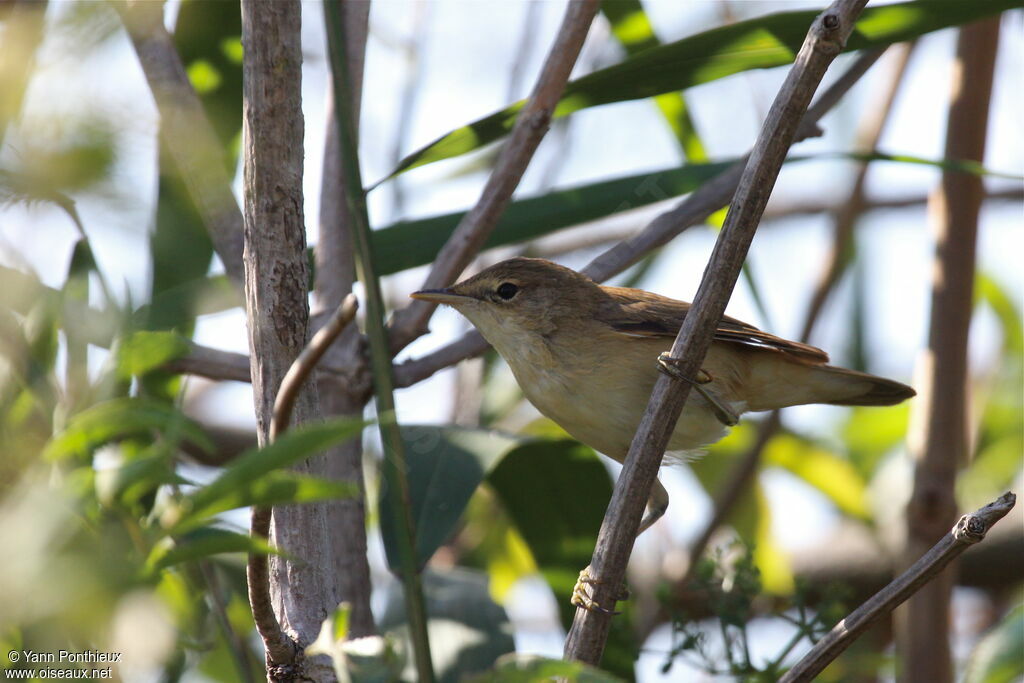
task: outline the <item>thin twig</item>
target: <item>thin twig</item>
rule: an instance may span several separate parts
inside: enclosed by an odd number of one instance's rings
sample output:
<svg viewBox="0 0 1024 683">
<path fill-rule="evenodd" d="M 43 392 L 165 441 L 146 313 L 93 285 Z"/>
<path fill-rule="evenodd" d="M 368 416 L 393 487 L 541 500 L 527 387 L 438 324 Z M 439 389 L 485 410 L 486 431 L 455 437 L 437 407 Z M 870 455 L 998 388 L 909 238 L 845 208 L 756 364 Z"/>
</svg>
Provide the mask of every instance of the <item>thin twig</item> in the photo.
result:
<svg viewBox="0 0 1024 683">
<path fill-rule="evenodd" d="M 173 159 L 230 279 L 240 290 L 243 286 L 243 218 L 232 190 L 232 182 L 225 164 L 224 147 L 217 136 L 189 79 L 170 35 L 164 28 L 163 3 L 142 2 L 124 3 L 113 3 L 119 11 L 156 101 L 161 119 L 160 132 L 165 144 L 163 148 Z"/>
<path fill-rule="evenodd" d="M 270 442 L 275 440 L 287 429 L 296 397 L 300 389 L 331 344 L 354 318 L 358 308 L 358 301 L 355 295 L 350 293 L 326 323 L 317 332 L 295 360 L 282 380 L 276 396 L 269 431 Z"/>
<path fill-rule="evenodd" d="M 906 600 L 942 571 L 951 561 L 969 547 L 983 540 L 987 532 L 1015 506 L 1016 496 L 1009 492 L 972 514 L 963 516 L 945 536 L 907 570 L 882 590 L 841 621 L 824 637 L 792 668 L 780 679 L 780 683 L 795 683 L 811 680 L 850 645 L 870 624 Z"/>
<path fill-rule="evenodd" d="M 711 342 L 713 331 L 721 319 L 769 195 L 812 96 L 827 68 L 842 48 L 866 0 L 838 0 L 814 20 L 798 56 L 770 110 L 753 149 L 689 314 L 685 318 L 671 351 L 683 376 L 696 377 Z M 598 539 L 590 567 L 591 576 L 599 583 L 592 584 L 594 602 L 612 610 L 616 594 L 622 583 L 643 510 L 667 444 L 689 393 L 690 384 L 663 376 L 658 379 L 616 485 Z M 611 613 L 578 609 L 564 649 L 567 658 L 594 664 L 599 663 L 610 625 Z"/>
<path fill-rule="evenodd" d="M 568 4 L 562 24 L 532 93 L 521 112 L 476 205 L 464 216 L 438 255 L 421 289 L 430 289 L 449 285 L 473 259 L 484 244 L 510 200 L 538 146 L 548 129 L 555 108 L 562 94 L 599 6 L 598 0 L 577 0 Z M 426 332 L 428 322 L 437 305 L 417 299 L 394 315 L 390 328 L 391 351 L 395 353 Z"/>
<path fill-rule="evenodd" d="M 747 156 L 728 169 L 704 184 L 674 208 L 657 216 L 639 233 L 619 243 L 596 258 L 581 271 L 596 281 L 604 281 L 631 266 L 652 250 L 662 246 L 685 230 L 700 223 L 727 203 L 737 188 Z M 466 358 L 483 353 L 489 346 L 474 329 L 454 342 L 422 358 L 410 360 L 395 367 L 396 386 L 410 386 Z M 818 134 L 817 123 L 860 78 L 881 55 L 882 49 L 863 53 L 816 101 L 807 111 L 798 130 L 798 139 Z"/>
</svg>

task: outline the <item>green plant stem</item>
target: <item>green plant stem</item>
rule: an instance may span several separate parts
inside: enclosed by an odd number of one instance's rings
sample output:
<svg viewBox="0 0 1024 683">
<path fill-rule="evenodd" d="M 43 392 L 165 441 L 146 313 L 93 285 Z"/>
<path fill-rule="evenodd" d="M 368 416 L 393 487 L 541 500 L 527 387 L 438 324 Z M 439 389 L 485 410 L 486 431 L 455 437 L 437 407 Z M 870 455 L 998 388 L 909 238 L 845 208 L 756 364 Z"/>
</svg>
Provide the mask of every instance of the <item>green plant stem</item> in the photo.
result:
<svg viewBox="0 0 1024 683">
<path fill-rule="evenodd" d="M 425 605 L 420 577 L 416 563 L 414 537 L 403 443 L 394 411 L 392 360 L 384 324 L 384 305 L 378 278 L 375 272 L 370 245 L 371 234 L 360 168 L 354 116 L 349 95 L 352 91 L 344 43 L 345 32 L 342 21 L 340 3 L 336 0 L 324 2 L 328 46 L 333 82 L 333 94 L 343 166 L 346 170 L 344 190 L 352 230 L 358 276 L 364 287 L 367 302 L 366 331 L 369 343 L 377 412 L 384 453 L 382 468 L 398 488 L 397 495 L 389 496 L 396 524 L 401 575 L 418 682 L 429 683 L 435 680 L 430 653 Z"/>
</svg>

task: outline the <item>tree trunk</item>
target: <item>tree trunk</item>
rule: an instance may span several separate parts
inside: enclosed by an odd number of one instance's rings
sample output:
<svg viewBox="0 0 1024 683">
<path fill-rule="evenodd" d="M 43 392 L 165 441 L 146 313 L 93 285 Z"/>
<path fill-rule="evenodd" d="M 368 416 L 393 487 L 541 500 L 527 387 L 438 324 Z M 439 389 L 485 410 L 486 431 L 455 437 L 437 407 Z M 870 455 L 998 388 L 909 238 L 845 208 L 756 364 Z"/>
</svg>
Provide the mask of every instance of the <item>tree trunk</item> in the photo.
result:
<svg viewBox="0 0 1024 683">
<path fill-rule="evenodd" d="M 915 461 L 914 488 L 907 512 L 907 539 L 903 557 L 904 566 L 909 566 L 953 526 L 957 515 L 954 487 L 958 468 L 968 461 L 970 453 L 967 426 L 967 344 L 971 317 L 978 215 L 984 191 L 980 177 L 960 172 L 944 171 L 941 184 L 929 202 L 936 238 L 929 345 L 923 359 L 922 380 L 910 430 L 911 451 Z M 998 17 L 961 28 L 959 35 L 945 150 L 946 159 L 979 161 L 983 159 L 999 23 Z M 952 566 L 917 593 L 897 615 L 902 666 L 901 680 L 911 682 L 945 683 L 954 680 L 949 641 L 950 599 L 955 573 Z"/>
<path fill-rule="evenodd" d="M 308 274 L 302 192 L 303 160 L 303 118 L 301 108 L 301 7 L 296 0 L 243 0 L 242 7 L 244 58 L 243 66 L 244 242 L 245 294 L 254 400 L 260 445 L 267 442 L 274 400 L 283 376 L 306 343 L 308 334 Z M 302 647 L 314 640 L 326 615 L 337 606 L 340 594 L 325 503 L 277 507 L 273 512 L 271 542 L 294 559 L 271 558 L 271 592 L 275 613 L 286 634 Z M 320 419 L 316 386 L 309 382 L 296 399 L 293 415 L 295 424 Z M 300 662 L 299 677 L 316 681 L 335 680 L 329 661 L 323 657 Z M 296 467 L 297 471 L 314 476 L 328 475 L 328 461 L 319 455 Z"/>
</svg>

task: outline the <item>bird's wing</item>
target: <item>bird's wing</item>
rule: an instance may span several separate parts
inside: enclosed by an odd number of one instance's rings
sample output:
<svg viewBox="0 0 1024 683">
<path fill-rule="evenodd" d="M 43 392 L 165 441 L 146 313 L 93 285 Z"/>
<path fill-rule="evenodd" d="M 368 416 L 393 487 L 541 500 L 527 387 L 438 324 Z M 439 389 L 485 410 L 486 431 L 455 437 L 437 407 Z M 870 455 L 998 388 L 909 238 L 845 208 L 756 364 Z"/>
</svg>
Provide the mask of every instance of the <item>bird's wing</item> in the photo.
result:
<svg viewBox="0 0 1024 683">
<path fill-rule="evenodd" d="M 640 290 L 614 287 L 602 287 L 609 298 L 595 312 L 597 319 L 607 325 L 616 333 L 637 338 L 675 338 L 685 316 L 690 308 L 690 304 Z M 713 340 L 776 350 L 810 362 L 823 363 L 828 361 L 828 355 L 822 350 L 809 345 L 775 336 L 736 319 L 725 316 L 716 330 Z"/>
</svg>

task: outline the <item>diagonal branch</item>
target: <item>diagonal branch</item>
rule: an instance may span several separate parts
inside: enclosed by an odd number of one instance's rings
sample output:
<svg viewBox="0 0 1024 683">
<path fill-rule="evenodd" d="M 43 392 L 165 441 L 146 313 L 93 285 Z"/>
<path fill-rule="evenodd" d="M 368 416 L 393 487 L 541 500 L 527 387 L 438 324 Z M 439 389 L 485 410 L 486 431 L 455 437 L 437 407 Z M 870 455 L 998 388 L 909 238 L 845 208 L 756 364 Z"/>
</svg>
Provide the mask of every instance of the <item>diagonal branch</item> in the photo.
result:
<svg viewBox="0 0 1024 683">
<path fill-rule="evenodd" d="M 832 250 L 805 313 L 800 340 L 806 344 L 827 300 L 838 283 L 848 261 L 849 247 L 855 224 L 866 208 L 865 188 L 868 164 L 861 162 L 847 200 L 833 211 L 834 221 Z M 735 467 L 726 484 L 715 497 L 713 515 L 689 550 L 690 560 L 688 573 L 692 572 L 715 532 L 726 520 L 734 507 L 748 489 L 749 484 L 757 473 L 762 453 L 768 442 L 780 429 L 779 411 L 775 410 L 759 427 L 755 442 Z M 872 113 L 864 122 L 857 135 L 858 148 L 870 153 L 875 150 L 883 132 L 908 63 L 913 44 L 905 44 L 898 47 L 897 57 L 888 86 L 881 97 L 881 104 L 870 105 L 867 110 Z"/>
<path fill-rule="evenodd" d="M 971 546 L 983 540 L 988 531 L 1014 507 L 1017 497 L 1009 492 L 970 515 L 964 515 L 947 534 L 905 572 L 840 622 L 823 638 L 792 668 L 780 679 L 780 683 L 794 683 L 810 681 L 851 644 L 873 621 L 890 612 L 933 579 L 954 559 Z"/>
<path fill-rule="evenodd" d="M 722 316 L 770 193 L 808 105 L 829 64 L 841 50 L 867 0 L 837 0 L 814 21 L 793 66 L 771 108 L 747 164 L 693 304 L 670 351 L 682 376 L 696 377 L 711 342 L 712 333 Z M 601 529 L 591 564 L 591 575 L 596 578 L 592 598 L 599 604 L 611 609 L 615 603 L 615 594 L 622 583 L 643 510 L 667 444 L 688 395 L 690 384 L 663 376 L 658 379 L 618 480 Z M 610 626 L 610 613 L 578 609 L 564 649 L 566 658 L 596 664 L 600 661 Z"/>
<path fill-rule="evenodd" d="M 421 289 L 431 289 L 449 285 L 467 266 L 483 246 L 510 200 L 536 150 L 548 129 L 555 108 L 562 94 L 599 6 L 598 0 L 577 0 L 569 2 L 557 37 L 548 55 L 532 94 L 521 112 L 476 205 L 466 214 L 441 250 Z M 394 354 L 428 331 L 428 322 L 437 305 L 419 299 L 394 314 L 390 327 L 390 344 Z"/>
<path fill-rule="evenodd" d="M 229 277 L 240 291 L 243 286 L 243 220 L 226 167 L 221 144 L 186 73 L 172 38 L 163 25 L 163 2 L 134 2 L 129 4 L 114 3 L 120 13 L 155 99 L 161 118 L 160 132 L 210 236 L 214 247 Z"/>
</svg>

